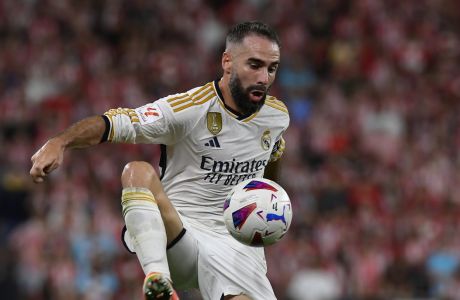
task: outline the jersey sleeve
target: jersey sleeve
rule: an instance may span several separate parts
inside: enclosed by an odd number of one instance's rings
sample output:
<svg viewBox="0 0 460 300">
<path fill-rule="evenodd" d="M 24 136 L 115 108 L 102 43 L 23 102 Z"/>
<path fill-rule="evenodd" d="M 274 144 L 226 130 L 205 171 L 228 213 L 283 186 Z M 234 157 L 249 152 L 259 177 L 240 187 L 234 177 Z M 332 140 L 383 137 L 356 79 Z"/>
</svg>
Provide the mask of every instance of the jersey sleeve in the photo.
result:
<svg viewBox="0 0 460 300">
<path fill-rule="evenodd" d="M 170 145 L 175 143 L 187 134 L 187 133 L 194 125 L 194 118 L 188 115 L 178 118 L 173 112 L 165 97 L 156 101 L 134 109 L 124 108 L 111 109 L 103 114 L 108 118 L 110 125 L 107 141 L 115 143 L 150 144 L 163 144 Z"/>
</svg>

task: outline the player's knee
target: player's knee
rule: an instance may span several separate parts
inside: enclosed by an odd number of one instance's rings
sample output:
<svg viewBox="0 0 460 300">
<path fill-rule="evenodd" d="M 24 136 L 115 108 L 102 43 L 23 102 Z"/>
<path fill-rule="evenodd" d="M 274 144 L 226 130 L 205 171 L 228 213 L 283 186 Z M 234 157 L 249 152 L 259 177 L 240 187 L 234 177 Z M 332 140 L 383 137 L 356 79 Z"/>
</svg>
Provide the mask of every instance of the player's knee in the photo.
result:
<svg viewBox="0 0 460 300">
<path fill-rule="evenodd" d="M 124 168 L 121 176 L 122 186 L 125 187 L 149 187 L 153 179 L 156 179 L 158 176 L 155 170 L 152 165 L 144 161 L 132 161 L 127 164 Z"/>
</svg>

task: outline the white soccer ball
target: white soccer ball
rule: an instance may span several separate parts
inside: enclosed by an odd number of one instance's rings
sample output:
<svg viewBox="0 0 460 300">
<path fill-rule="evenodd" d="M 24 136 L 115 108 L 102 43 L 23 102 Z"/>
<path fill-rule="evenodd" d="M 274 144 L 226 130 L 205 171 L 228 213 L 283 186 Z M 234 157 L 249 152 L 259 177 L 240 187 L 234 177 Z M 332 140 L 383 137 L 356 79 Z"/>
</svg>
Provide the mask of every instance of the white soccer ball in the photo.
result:
<svg viewBox="0 0 460 300">
<path fill-rule="evenodd" d="M 292 206 L 288 194 L 280 185 L 273 181 L 262 178 L 256 178 L 243 181 L 235 186 L 228 195 L 224 203 L 224 218 L 226 226 L 229 232 L 235 239 L 244 244 L 251 246 L 269 246 L 279 241 L 286 233 L 290 226 L 292 218 Z"/>
</svg>

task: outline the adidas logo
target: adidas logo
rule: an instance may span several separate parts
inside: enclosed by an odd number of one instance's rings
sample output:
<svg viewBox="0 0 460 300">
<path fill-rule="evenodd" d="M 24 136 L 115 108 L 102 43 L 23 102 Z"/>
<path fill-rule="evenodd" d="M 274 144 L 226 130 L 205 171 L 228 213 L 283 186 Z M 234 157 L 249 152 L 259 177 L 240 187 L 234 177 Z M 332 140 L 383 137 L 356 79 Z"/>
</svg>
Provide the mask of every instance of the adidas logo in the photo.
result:
<svg viewBox="0 0 460 300">
<path fill-rule="evenodd" d="M 221 148 L 220 144 L 216 136 L 215 136 L 206 143 L 204 145 L 208 147 L 217 148 Z"/>
</svg>

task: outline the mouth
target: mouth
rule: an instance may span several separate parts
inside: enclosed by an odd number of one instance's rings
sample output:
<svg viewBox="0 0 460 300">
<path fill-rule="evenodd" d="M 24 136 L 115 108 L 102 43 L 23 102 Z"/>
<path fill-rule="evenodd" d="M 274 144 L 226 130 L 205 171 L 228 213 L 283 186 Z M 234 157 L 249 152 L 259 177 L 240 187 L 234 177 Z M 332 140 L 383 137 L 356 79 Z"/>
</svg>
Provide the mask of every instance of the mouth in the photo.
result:
<svg viewBox="0 0 460 300">
<path fill-rule="evenodd" d="M 265 91 L 259 90 L 251 90 L 249 94 L 251 101 L 255 102 L 259 102 L 263 99 L 265 95 Z"/>
</svg>

